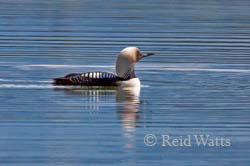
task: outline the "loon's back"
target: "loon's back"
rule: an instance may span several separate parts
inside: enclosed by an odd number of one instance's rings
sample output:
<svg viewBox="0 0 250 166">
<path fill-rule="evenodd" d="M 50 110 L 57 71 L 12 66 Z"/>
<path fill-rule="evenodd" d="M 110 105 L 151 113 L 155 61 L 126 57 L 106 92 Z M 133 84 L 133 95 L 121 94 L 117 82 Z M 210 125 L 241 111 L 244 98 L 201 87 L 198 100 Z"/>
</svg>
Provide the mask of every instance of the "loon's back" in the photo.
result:
<svg viewBox="0 0 250 166">
<path fill-rule="evenodd" d="M 88 72 L 84 73 L 72 73 L 67 75 L 63 77 L 57 78 L 54 79 L 54 85 L 70 85 L 87 86 L 118 86 L 118 81 L 125 81 L 126 79 L 119 77 L 116 74 L 107 72 Z"/>
</svg>

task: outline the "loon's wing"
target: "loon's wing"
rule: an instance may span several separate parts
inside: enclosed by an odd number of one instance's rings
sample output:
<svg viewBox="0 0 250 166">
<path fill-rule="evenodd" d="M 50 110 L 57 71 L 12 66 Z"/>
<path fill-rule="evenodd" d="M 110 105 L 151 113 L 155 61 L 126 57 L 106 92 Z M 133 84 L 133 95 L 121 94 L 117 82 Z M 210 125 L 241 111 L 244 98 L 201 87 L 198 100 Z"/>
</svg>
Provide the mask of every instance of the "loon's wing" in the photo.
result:
<svg viewBox="0 0 250 166">
<path fill-rule="evenodd" d="M 57 78 L 54 79 L 54 85 L 70 85 L 87 86 L 117 86 L 117 81 L 119 81 L 124 80 L 115 74 L 107 72 L 87 72 L 85 73 L 72 73 L 67 75 L 63 77 Z"/>
</svg>

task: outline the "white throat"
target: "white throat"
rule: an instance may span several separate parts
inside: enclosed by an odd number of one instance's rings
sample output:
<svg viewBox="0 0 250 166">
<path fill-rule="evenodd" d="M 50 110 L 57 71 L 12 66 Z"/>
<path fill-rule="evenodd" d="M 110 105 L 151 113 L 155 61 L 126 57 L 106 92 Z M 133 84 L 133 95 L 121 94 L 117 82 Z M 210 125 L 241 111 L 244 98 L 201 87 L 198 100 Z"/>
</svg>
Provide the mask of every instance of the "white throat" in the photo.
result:
<svg viewBox="0 0 250 166">
<path fill-rule="evenodd" d="M 117 58 L 116 65 L 116 72 L 118 76 L 123 78 L 127 78 L 132 74 L 134 73 L 134 68 L 135 64 L 130 62 L 129 59 L 126 58 L 122 56 L 120 56 Z"/>
</svg>

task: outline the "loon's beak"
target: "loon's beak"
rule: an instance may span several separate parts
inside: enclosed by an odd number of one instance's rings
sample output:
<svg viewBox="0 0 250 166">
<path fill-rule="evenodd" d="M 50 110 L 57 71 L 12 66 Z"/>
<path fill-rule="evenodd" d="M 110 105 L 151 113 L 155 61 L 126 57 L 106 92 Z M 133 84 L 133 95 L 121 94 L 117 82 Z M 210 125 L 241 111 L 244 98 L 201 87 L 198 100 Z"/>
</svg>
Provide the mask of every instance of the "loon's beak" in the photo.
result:
<svg viewBox="0 0 250 166">
<path fill-rule="evenodd" d="M 140 59 L 150 56 L 154 55 L 154 53 L 142 53 L 140 57 Z"/>
</svg>

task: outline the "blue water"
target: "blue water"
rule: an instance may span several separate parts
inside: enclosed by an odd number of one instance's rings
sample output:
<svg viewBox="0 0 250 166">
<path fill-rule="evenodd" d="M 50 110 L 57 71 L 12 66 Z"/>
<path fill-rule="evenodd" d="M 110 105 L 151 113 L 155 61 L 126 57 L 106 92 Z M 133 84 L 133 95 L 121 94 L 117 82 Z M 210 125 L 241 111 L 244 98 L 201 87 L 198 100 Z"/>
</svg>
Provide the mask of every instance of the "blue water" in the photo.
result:
<svg viewBox="0 0 250 166">
<path fill-rule="evenodd" d="M 35 1 L 27 0 L 21 1 L 9 0 L 0 2 L 0 130 L 0 165 L 12 165 L 113 165 L 117 166 L 140 165 L 237 165 L 249 165 L 250 161 L 250 56 L 250 1 L 244 0 L 233 1 L 223 0 L 197 1 L 166 0 L 148 1 L 93 1 L 65 0 L 59 1 L 39 0 Z M 128 46 L 136 46 L 145 52 L 154 52 L 156 55 L 143 60 L 136 65 L 136 75 L 140 78 L 142 85 L 141 89 L 86 88 L 56 87 L 51 84 L 53 78 L 73 72 L 104 71 L 114 72 L 116 57 L 120 50 Z M 210 135 L 210 139 L 223 138 L 230 140 L 230 145 L 218 146 L 198 146 L 193 135 Z M 190 134 L 192 146 L 180 146 L 180 142 L 175 146 L 163 146 L 164 140 L 162 135 L 167 135 L 172 139 L 186 139 Z M 145 145 L 144 138 L 148 134 L 154 134 L 158 142 L 149 137 L 149 143 L 157 143 L 151 146 Z"/>
</svg>

